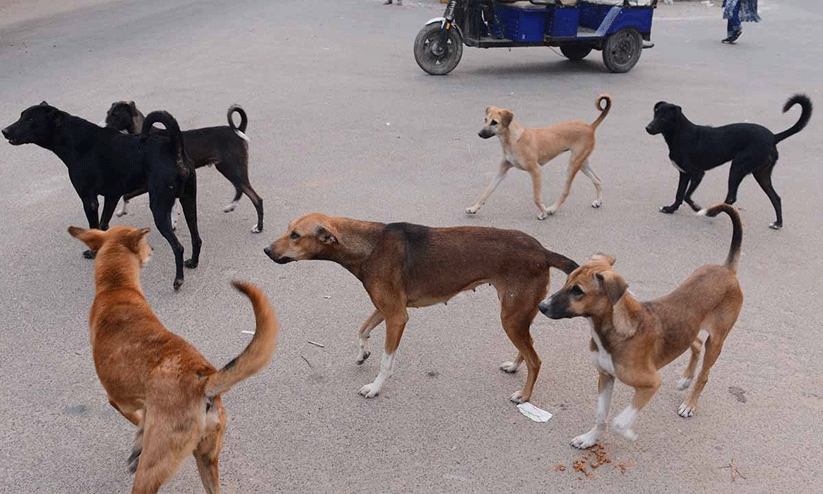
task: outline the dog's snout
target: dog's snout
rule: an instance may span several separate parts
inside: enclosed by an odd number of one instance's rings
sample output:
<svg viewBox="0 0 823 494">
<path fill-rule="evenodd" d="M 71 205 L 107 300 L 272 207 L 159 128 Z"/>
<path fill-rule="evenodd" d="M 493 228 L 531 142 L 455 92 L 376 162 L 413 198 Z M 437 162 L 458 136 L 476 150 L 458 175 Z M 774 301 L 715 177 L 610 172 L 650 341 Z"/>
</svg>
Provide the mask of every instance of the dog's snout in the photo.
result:
<svg viewBox="0 0 823 494">
<path fill-rule="evenodd" d="M 538 305 L 538 309 L 539 309 L 541 313 L 547 316 L 550 310 L 550 306 L 551 298 L 547 298 Z"/>
<path fill-rule="evenodd" d="M 478 132 L 478 136 L 484 139 L 491 138 L 494 134 L 489 129 L 485 128 L 483 129 L 482 130 Z"/>
<path fill-rule="evenodd" d="M 2 135 L 7 139 L 9 138 L 9 127 L 2 129 Z"/>
<path fill-rule="evenodd" d="M 263 250 L 266 255 L 272 259 L 274 259 L 271 248 L 272 247 L 268 246 L 263 249 Z"/>
</svg>

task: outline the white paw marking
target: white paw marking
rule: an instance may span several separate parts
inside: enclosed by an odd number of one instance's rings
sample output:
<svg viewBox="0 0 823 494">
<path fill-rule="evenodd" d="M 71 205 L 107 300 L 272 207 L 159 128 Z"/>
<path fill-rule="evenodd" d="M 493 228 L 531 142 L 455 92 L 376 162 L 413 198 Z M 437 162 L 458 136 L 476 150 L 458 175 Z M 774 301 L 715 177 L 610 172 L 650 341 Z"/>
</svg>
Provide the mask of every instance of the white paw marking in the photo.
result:
<svg viewBox="0 0 823 494">
<path fill-rule="evenodd" d="M 547 211 L 545 212 L 541 212 L 537 214 L 537 219 L 540 220 L 545 220 L 551 212 Z"/>
<path fill-rule="evenodd" d="M 576 437 L 571 441 L 571 445 L 576 448 L 581 449 L 586 449 L 594 445 L 599 438 L 600 434 L 596 428 L 585 434 L 580 435 Z"/>
<path fill-rule="evenodd" d="M 633 424 L 637 416 L 638 410 L 634 408 L 630 405 L 625 409 L 614 419 L 613 426 L 614 431 L 633 441 L 637 439 L 637 434 L 632 429 Z"/>
<path fill-rule="evenodd" d="M 472 215 L 477 213 L 478 208 L 474 207 L 470 207 L 465 210 L 467 214 L 471 214 Z"/>
<path fill-rule="evenodd" d="M 687 403 L 687 402 L 684 401 L 680 406 L 678 410 L 678 414 L 682 417 L 687 418 L 691 417 L 694 415 L 695 409 L 690 407 Z"/>
<path fill-rule="evenodd" d="M 501 370 L 507 373 L 515 373 L 518 369 L 520 365 L 510 361 L 506 361 L 501 364 L 500 367 Z"/>
<path fill-rule="evenodd" d="M 510 400 L 511 401 L 515 403 L 519 404 L 524 402 L 523 397 L 522 390 L 517 391 L 511 395 Z"/>
<path fill-rule="evenodd" d="M 782 225 L 777 225 L 777 223 L 775 222 L 769 224 L 769 228 L 774 229 L 772 230 L 777 230 L 782 228 Z"/>
<path fill-rule="evenodd" d="M 257 224 L 255 224 L 251 230 L 252 233 L 259 233 L 263 230 L 259 228 Z"/>
<path fill-rule="evenodd" d="M 379 387 L 374 386 L 374 382 L 363 386 L 361 388 L 358 393 L 366 398 L 372 398 L 379 395 L 380 389 Z"/>
<path fill-rule="evenodd" d="M 685 390 L 689 388 L 692 382 L 692 378 L 686 377 L 681 377 L 681 378 L 678 382 L 677 386 L 677 390 L 681 391 Z"/>
<path fill-rule="evenodd" d="M 592 202 L 592 207 L 595 208 L 599 208 L 602 204 L 602 200 L 600 199 L 596 199 L 596 200 Z"/>
</svg>

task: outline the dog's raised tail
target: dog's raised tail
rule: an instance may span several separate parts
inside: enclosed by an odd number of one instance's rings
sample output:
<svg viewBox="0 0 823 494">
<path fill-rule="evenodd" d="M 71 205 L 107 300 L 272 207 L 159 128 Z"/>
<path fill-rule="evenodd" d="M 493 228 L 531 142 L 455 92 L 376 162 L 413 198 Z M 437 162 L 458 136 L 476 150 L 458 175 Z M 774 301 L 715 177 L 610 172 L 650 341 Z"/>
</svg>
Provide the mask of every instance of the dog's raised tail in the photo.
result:
<svg viewBox="0 0 823 494">
<path fill-rule="evenodd" d="M 783 110 L 784 114 L 786 112 L 795 105 L 799 104 L 801 107 L 801 114 L 798 120 L 793 126 L 786 130 L 775 135 L 775 144 L 801 131 L 808 123 L 810 119 L 812 111 L 812 103 L 808 96 L 801 94 L 794 94 L 785 104 Z"/>
<path fill-rule="evenodd" d="M 174 151 L 177 156 L 183 156 L 184 152 L 182 134 L 177 121 L 172 115 L 165 111 L 153 111 L 145 117 L 141 131 L 141 135 L 143 139 L 148 137 L 154 123 L 162 123 L 167 132 L 170 146 Z"/>
<path fill-rule="evenodd" d="M 231 129 L 247 140 L 249 139 L 245 135 L 248 120 L 245 111 L 240 105 L 234 104 L 229 107 L 227 114 L 228 123 Z M 238 113 L 240 117 L 240 125 L 235 125 L 233 118 L 233 113 Z"/>
<path fill-rule="evenodd" d="M 275 345 L 279 327 L 277 319 L 266 297 L 261 290 L 252 284 L 241 282 L 233 282 L 234 287 L 245 294 L 251 301 L 255 315 L 256 325 L 256 330 L 251 340 L 243 352 L 217 372 L 209 376 L 205 389 L 205 395 L 211 398 L 227 391 L 234 385 L 246 378 L 258 372 L 267 366 L 275 349 Z"/>
<path fill-rule="evenodd" d="M 715 217 L 721 212 L 728 214 L 731 219 L 733 227 L 732 239 L 730 249 L 727 258 L 725 262 L 725 266 L 736 273 L 742 240 L 742 224 L 737 210 L 730 205 L 724 203 L 720 203 L 712 206 L 706 209 L 701 210 L 698 214 L 710 217 Z"/>
<path fill-rule="evenodd" d="M 596 108 L 602 112 L 597 118 L 591 125 L 595 130 L 611 110 L 612 103 L 612 99 L 610 95 L 604 93 L 600 95 L 596 101 Z"/>
<path fill-rule="evenodd" d="M 547 260 L 550 266 L 559 269 L 568 275 L 580 266 L 575 261 L 555 252 L 545 249 L 544 249 Z"/>
</svg>

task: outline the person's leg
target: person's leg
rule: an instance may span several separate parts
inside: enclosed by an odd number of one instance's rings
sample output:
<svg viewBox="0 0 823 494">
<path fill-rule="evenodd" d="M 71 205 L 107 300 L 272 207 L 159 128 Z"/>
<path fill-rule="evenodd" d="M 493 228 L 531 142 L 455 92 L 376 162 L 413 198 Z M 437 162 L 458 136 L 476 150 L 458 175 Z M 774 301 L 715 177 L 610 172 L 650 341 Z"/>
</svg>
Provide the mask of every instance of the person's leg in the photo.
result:
<svg viewBox="0 0 823 494">
<path fill-rule="evenodd" d="M 729 42 L 733 42 L 739 37 L 742 32 L 740 17 L 740 2 L 739 0 L 733 8 L 731 17 L 728 19 L 727 30 L 727 39 Z"/>
</svg>

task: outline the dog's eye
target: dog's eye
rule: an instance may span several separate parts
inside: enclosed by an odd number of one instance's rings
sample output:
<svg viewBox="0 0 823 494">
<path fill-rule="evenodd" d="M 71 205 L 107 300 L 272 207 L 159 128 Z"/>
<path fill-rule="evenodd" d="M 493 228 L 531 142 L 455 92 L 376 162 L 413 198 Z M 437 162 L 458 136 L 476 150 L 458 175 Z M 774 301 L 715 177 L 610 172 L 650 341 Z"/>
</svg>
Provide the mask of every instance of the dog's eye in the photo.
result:
<svg viewBox="0 0 823 494">
<path fill-rule="evenodd" d="M 297 239 L 301 236 L 295 231 L 294 231 L 290 234 L 290 238 L 293 239 Z"/>
<path fill-rule="evenodd" d="M 499 123 L 495 120 L 492 120 L 490 123 L 490 125 L 494 126 L 498 124 Z"/>
<path fill-rule="evenodd" d="M 581 289 L 579 285 L 574 285 L 571 290 L 571 293 L 575 296 L 582 296 L 584 293 L 582 289 Z"/>
</svg>

